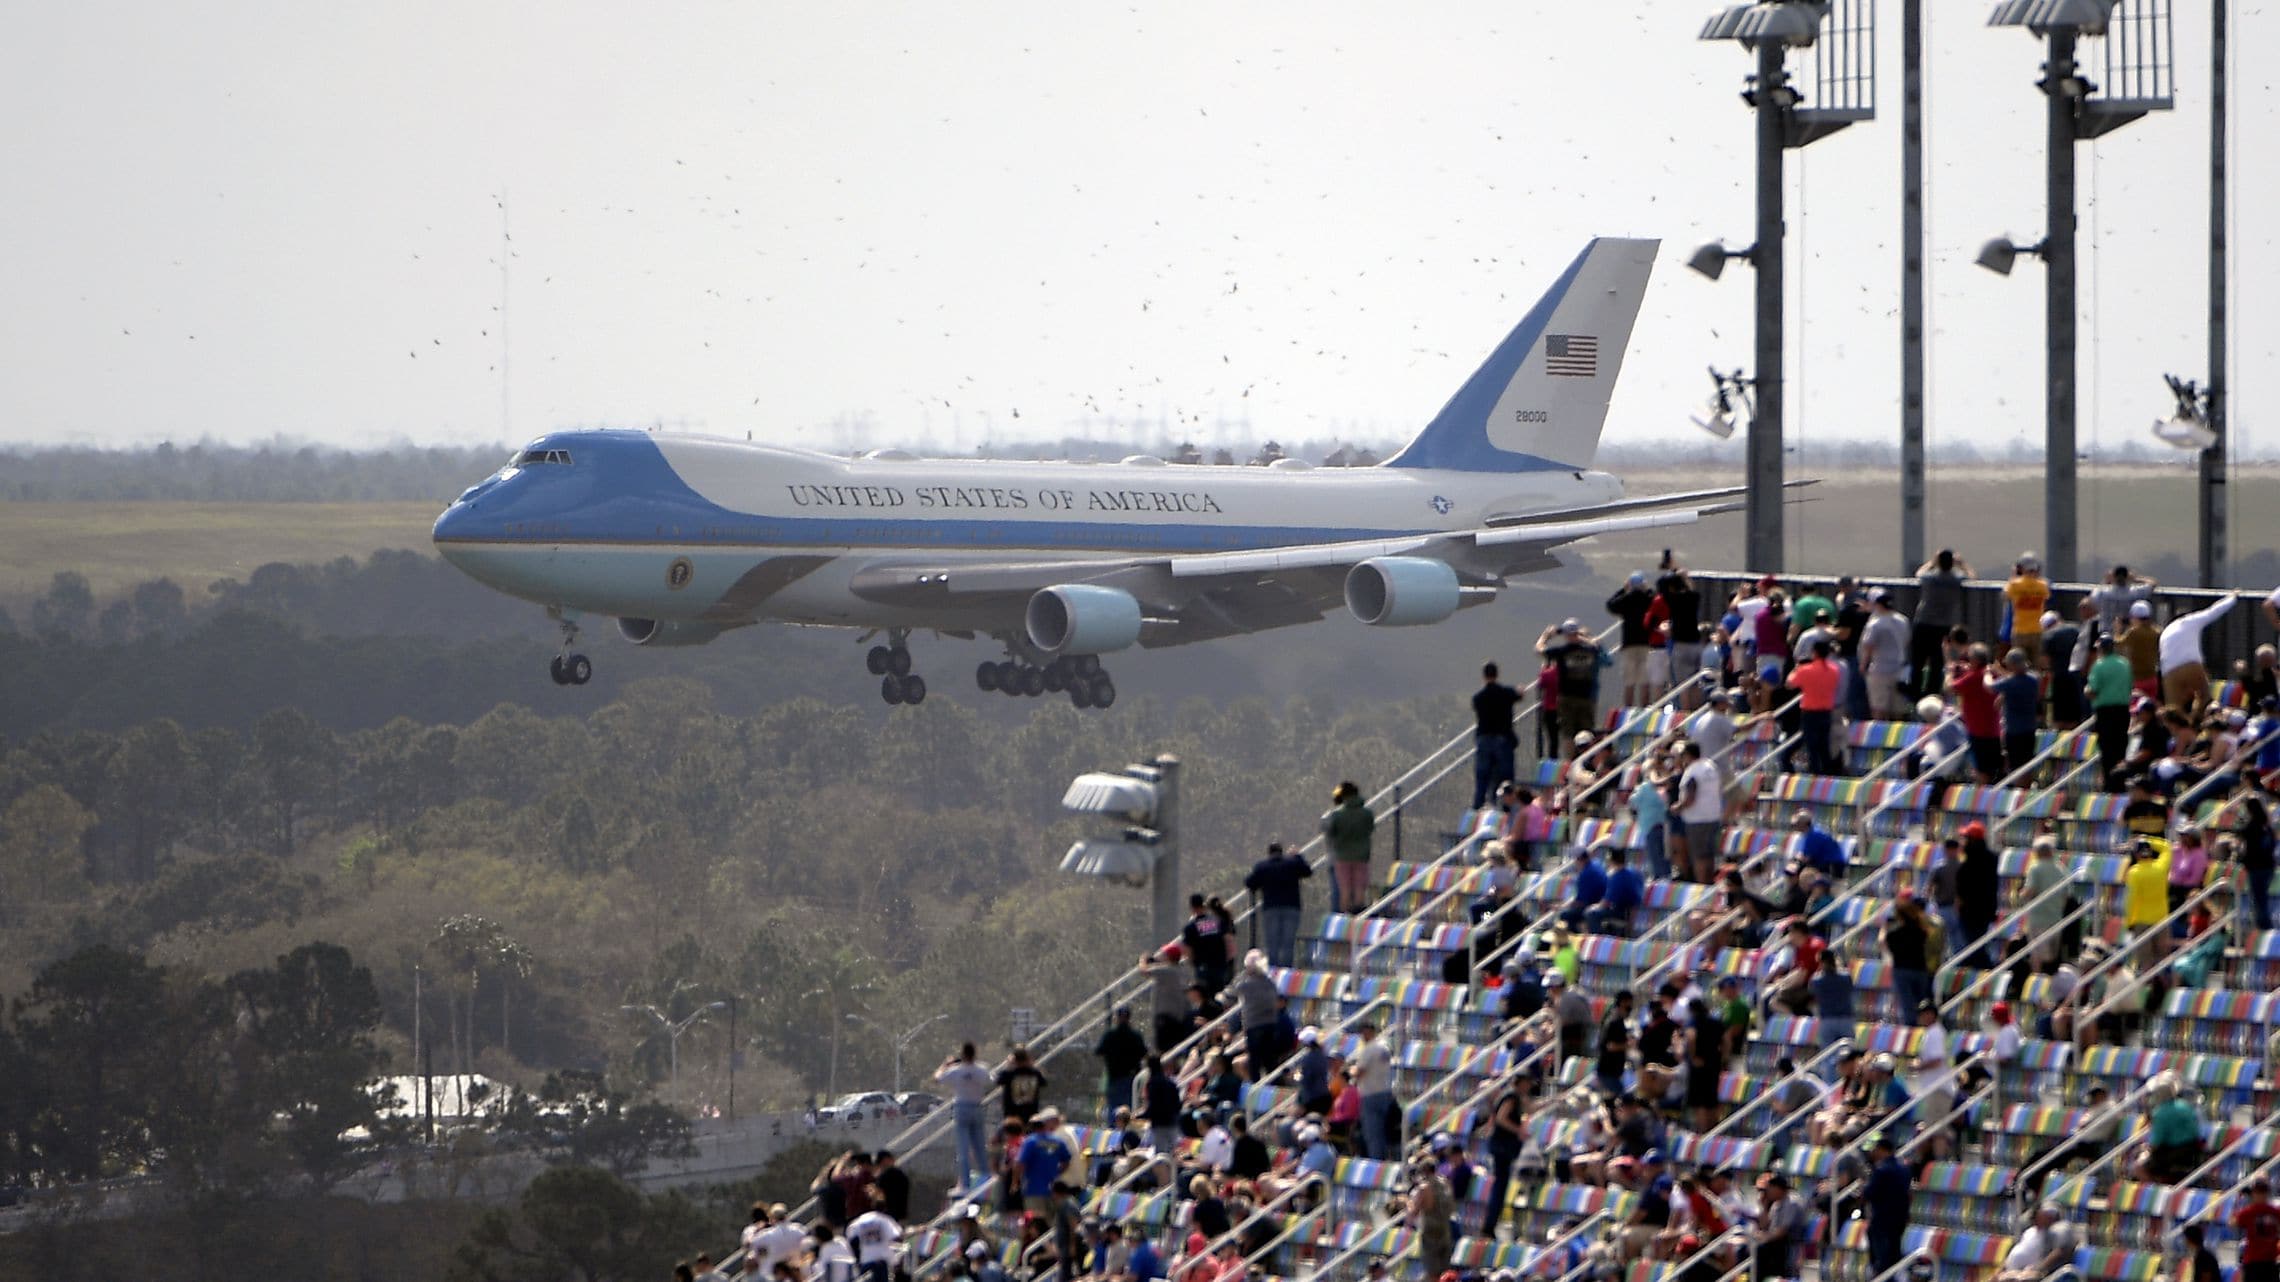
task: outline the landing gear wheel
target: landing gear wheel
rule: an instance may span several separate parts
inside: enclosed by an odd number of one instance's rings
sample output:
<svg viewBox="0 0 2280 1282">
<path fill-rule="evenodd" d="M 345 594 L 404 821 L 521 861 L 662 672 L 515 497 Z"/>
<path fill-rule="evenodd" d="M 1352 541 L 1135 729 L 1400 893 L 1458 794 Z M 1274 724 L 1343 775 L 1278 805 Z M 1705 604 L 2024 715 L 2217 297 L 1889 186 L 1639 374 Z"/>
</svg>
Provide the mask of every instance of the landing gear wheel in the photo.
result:
<svg viewBox="0 0 2280 1282">
<path fill-rule="evenodd" d="M 1104 673 L 1090 677 L 1087 687 L 1092 706 L 1103 709 L 1112 706 L 1116 696 L 1113 681 Z"/>
<path fill-rule="evenodd" d="M 1023 667 L 1020 677 L 1020 689 L 1023 696 L 1034 697 L 1043 694 L 1046 688 L 1046 680 L 1043 670 L 1035 667 Z"/>
<path fill-rule="evenodd" d="M 1092 707 L 1090 683 L 1080 678 L 1072 678 L 1067 684 L 1068 697 L 1075 708 L 1082 710 Z"/>
<path fill-rule="evenodd" d="M 883 700 L 890 705 L 898 705 L 905 702 L 904 679 L 887 673 L 882 679 L 881 692 Z"/>
<path fill-rule="evenodd" d="M 563 662 L 563 672 L 569 685 L 581 686 L 590 682 L 593 667 L 587 657 L 581 654 L 570 654 Z"/>
<path fill-rule="evenodd" d="M 907 677 L 911 674 L 912 660 L 909 650 L 900 646 L 896 646 L 887 650 L 886 659 L 886 671 L 897 677 Z"/>
<path fill-rule="evenodd" d="M 903 703 L 910 705 L 917 705 L 924 702 L 927 692 L 927 684 L 922 676 L 912 674 L 901 679 Z"/>
<path fill-rule="evenodd" d="M 1046 692 L 1055 694 L 1064 693 L 1068 687 L 1068 665 L 1066 659 L 1057 659 L 1043 669 L 1043 685 Z"/>
<path fill-rule="evenodd" d="M 1091 677 L 1100 675 L 1102 670 L 1098 655 L 1084 655 L 1070 656 L 1074 673 L 1082 676 Z"/>
<path fill-rule="evenodd" d="M 994 692 L 999 686 L 997 668 L 994 663 L 984 662 L 978 665 L 976 672 L 976 685 L 983 692 Z"/>
<path fill-rule="evenodd" d="M 996 673 L 996 689 L 1010 697 L 1018 697 L 1021 692 L 1021 669 L 1019 665 L 1009 660 L 993 665 Z"/>
<path fill-rule="evenodd" d="M 872 646 L 866 654 L 866 667 L 871 675 L 886 675 L 889 670 L 889 660 L 890 652 L 887 646 Z"/>
<path fill-rule="evenodd" d="M 565 686 L 571 683 L 565 668 L 563 656 L 557 655 L 550 660 L 550 675 L 554 683 L 560 686 Z"/>
</svg>

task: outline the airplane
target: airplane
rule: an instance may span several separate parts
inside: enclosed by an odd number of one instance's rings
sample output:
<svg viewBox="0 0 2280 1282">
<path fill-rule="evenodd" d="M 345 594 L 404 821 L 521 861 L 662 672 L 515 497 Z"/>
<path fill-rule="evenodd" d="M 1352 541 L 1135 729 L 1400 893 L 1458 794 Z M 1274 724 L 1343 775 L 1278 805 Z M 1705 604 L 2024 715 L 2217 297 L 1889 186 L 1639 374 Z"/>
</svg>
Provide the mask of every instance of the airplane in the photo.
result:
<svg viewBox="0 0 2280 1282">
<path fill-rule="evenodd" d="M 1424 626 L 1494 599 L 1513 577 L 1557 566 L 1551 548 L 1598 534 L 1684 524 L 1736 508 L 1740 487 L 1627 499 L 1617 478 L 1590 467 L 1659 242 L 1604 237 L 1592 240 L 1430 422 L 1400 451 L 1377 466 L 1317 469 L 1290 458 L 1262 467 L 1178 465 L 1147 455 L 1106 463 L 925 459 L 881 449 L 854 458 L 739 441 L 621 429 L 555 431 L 531 441 L 493 475 L 462 492 L 434 524 L 433 539 L 443 558 L 489 587 L 545 606 L 563 638 L 550 670 L 557 684 L 585 685 L 592 664 L 574 649 L 582 615 L 613 616 L 623 639 L 644 646 L 693 646 L 762 620 L 858 629 L 874 640 L 866 659 L 887 704 L 921 704 L 928 691 L 907 644 L 913 632 L 1000 641 L 1007 657 L 978 666 L 977 687 L 1019 696 L 1064 694 L 1079 708 L 1109 708 L 1116 689 L 1100 658 L 1128 648 L 1180 645 L 1317 621 L 1340 607 L 1370 627 Z"/>
</svg>

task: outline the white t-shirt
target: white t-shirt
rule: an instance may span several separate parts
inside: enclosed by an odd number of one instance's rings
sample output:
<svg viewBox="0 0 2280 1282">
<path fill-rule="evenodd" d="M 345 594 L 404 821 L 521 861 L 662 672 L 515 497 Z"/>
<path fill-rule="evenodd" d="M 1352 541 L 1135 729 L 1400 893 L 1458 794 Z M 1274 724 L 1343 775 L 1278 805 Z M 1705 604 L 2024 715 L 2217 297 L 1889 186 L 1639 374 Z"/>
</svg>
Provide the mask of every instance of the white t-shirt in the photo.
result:
<svg viewBox="0 0 2280 1282">
<path fill-rule="evenodd" d="M 1392 1091 L 1392 1065 L 1390 1052 L 1386 1046 L 1385 1040 L 1381 1037 L 1366 1044 L 1357 1052 L 1354 1061 L 1354 1084 L 1366 1096 Z"/>
<path fill-rule="evenodd" d="M 2161 672 L 2167 673 L 2185 665 L 2203 663 L 2202 635 L 2206 628 L 2229 611 L 2237 598 L 2227 595 L 2207 608 L 2174 618 L 2158 634 L 2158 667 Z"/>
<path fill-rule="evenodd" d="M 1199 1147 L 1198 1158 L 1202 1165 L 1213 1171 L 1223 1171 L 1232 1164 L 1233 1142 L 1231 1133 L 1224 1126 L 1214 1126 L 1204 1137 Z"/>
<path fill-rule="evenodd" d="M 1915 1093 L 1921 1094 L 1948 1089 L 1952 1075 L 1948 1034 L 1946 1028 L 1936 1023 L 1923 1029 L 1917 1056 L 1917 1075 L 1922 1080 L 1916 1084 Z"/>
<path fill-rule="evenodd" d="M 2010 1063 L 2016 1061 L 2022 1048 L 2023 1038 L 2016 1021 L 2000 1025 L 1992 1035 L 1989 1053 L 1992 1058 L 2000 1063 Z"/>
<path fill-rule="evenodd" d="M 805 1248 L 810 1236 L 800 1225 L 788 1219 L 782 1222 L 761 1228 L 748 1236 L 745 1245 L 748 1251 L 762 1262 L 760 1272 L 763 1277 L 771 1277 L 775 1264 L 795 1258 Z"/>
<path fill-rule="evenodd" d="M 839 1282 L 854 1275 L 856 1267 L 855 1255 L 843 1239 L 835 1237 L 818 1249 L 807 1275 L 811 1282 Z"/>
<path fill-rule="evenodd" d="M 900 1240 L 901 1228 L 896 1221 L 879 1211 L 870 1211 L 854 1219 L 847 1227 L 847 1238 L 853 1244 L 859 1264 L 889 1263 Z"/>
<path fill-rule="evenodd" d="M 1689 763 L 1681 777 L 1681 797 L 1685 798 L 1688 784 L 1693 785 L 1693 797 L 1679 807 L 1679 817 L 1684 823 L 1701 824 L 1718 822 L 1722 817 L 1724 808 L 1723 783 L 1716 766 L 1705 759 Z"/>
<path fill-rule="evenodd" d="M 984 1100 L 994 1085 L 994 1079 L 989 1069 L 977 1063 L 961 1061 L 942 1068 L 935 1075 L 935 1081 L 949 1089 L 955 1102 L 978 1103 Z"/>
</svg>

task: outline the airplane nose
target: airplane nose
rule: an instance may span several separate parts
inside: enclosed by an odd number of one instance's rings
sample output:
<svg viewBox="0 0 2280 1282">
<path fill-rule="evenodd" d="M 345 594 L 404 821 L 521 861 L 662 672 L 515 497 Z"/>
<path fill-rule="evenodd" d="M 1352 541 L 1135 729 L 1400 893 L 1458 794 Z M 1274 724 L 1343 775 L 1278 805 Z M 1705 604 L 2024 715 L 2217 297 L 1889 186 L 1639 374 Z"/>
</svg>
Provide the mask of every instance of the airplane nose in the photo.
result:
<svg viewBox="0 0 2280 1282">
<path fill-rule="evenodd" d="M 447 562 L 464 568 L 459 553 L 465 545 L 464 541 L 472 534 L 476 519 L 471 501 L 460 501 L 447 508 L 437 519 L 430 534 L 440 556 Z"/>
</svg>

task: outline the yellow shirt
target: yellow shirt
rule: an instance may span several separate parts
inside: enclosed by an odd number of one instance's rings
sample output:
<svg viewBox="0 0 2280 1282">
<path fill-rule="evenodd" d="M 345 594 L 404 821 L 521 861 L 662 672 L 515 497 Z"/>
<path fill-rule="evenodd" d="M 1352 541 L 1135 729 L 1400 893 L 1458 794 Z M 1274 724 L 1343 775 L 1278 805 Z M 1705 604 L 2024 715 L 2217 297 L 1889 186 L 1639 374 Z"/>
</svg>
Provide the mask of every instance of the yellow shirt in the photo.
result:
<svg viewBox="0 0 2280 1282">
<path fill-rule="evenodd" d="M 2154 925 L 2169 914 L 2167 895 L 2170 862 L 2168 842 L 2155 839 L 2152 843 L 2157 853 L 2155 858 L 2133 862 L 2125 872 L 2125 925 L 2135 929 Z"/>
<path fill-rule="evenodd" d="M 2050 598 L 2050 587 L 2047 581 L 2035 574 L 2020 574 L 2009 581 L 2004 592 L 2013 610 L 2011 634 L 2014 640 L 2039 635 L 2042 630 L 2041 619 Z"/>
</svg>

